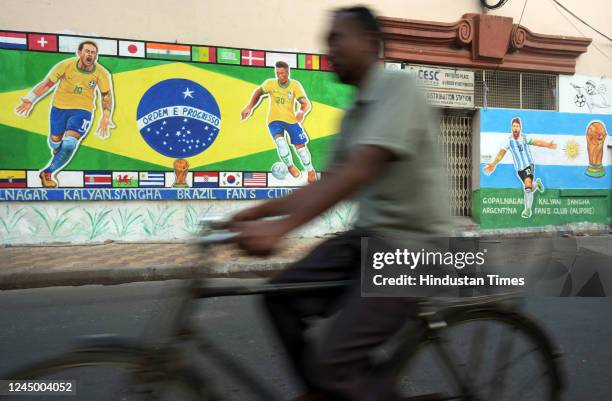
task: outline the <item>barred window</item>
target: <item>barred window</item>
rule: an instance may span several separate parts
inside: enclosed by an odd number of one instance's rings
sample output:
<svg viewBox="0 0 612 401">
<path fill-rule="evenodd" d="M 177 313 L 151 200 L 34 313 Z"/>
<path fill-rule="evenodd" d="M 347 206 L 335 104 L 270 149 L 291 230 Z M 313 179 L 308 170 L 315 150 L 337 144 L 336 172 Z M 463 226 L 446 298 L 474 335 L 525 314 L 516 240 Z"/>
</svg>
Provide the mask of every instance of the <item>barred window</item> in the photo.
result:
<svg viewBox="0 0 612 401">
<path fill-rule="evenodd" d="M 558 111 L 558 74 L 534 73 L 499 70 L 474 70 L 474 107 L 510 108 L 515 109 L 550 110 Z M 406 69 L 411 64 L 390 61 L 385 63 L 385 68 L 396 70 Z M 434 68 L 454 68 L 446 66 L 427 66 Z"/>
<path fill-rule="evenodd" d="M 510 71 L 488 70 L 475 70 L 475 107 L 488 107 L 541 110 L 557 110 L 557 75 L 538 73 L 525 73 Z"/>
</svg>

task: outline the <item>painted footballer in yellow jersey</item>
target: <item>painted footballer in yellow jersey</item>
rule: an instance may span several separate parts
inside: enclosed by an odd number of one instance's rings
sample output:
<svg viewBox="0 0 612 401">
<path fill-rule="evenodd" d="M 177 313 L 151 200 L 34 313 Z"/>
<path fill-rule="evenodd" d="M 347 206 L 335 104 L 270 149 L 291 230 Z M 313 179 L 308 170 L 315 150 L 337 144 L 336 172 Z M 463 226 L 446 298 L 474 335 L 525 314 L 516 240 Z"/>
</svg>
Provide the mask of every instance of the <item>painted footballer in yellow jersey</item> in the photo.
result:
<svg viewBox="0 0 612 401">
<path fill-rule="evenodd" d="M 290 174 L 294 177 L 300 177 L 300 172 L 294 164 L 290 149 L 284 132 L 286 132 L 308 175 L 308 182 L 313 182 L 317 180 L 317 176 L 307 144 L 308 138 L 301 124 L 305 117 L 311 109 L 311 105 L 302 86 L 298 81 L 290 79 L 290 68 L 287 63 L 280 61 L 275 64 L 276 79 L 269 79 L 256 89 L 249 102 L 241 112 L 242 121 L 248 119 L 263 97 L 268 96 L 268 109 L 267 124 L 276 146 L 279 157 L 286 165 Z M 299 107 L 296 112 L 296 103 Z"/>
<path fill-rule="evenodd" d="M 110 73 L 101 65 L 97 63 L 98 47 L 93 41 L 84 41 L 78 45 L 77 57 L 64 60 L 54 66 L 47 76 L 45 80 L 33 88 L 26 97 L 21 98 L 20 104 L 16 107 L 15 111 L 19 116 L 28 117 L 36 102 L 51 92 L 54 92 L 50 114 L 50 133 L 48 142 L 52 152 L 51 159 L 45 168 L 40 171 L 41 186 L 53 188 L 58 185 L 54 175 L 67 165 L 74 155 L 82 138 L 88 133 L 92 121 L 95 108 L 96 91 L 100 92 L 101 98 L 102 114 L 96 134 L 103 140 L 110 136 L 110 129 L 115 127 L 111 120 L 113 108 L 112 81 Z"/>
</svg>

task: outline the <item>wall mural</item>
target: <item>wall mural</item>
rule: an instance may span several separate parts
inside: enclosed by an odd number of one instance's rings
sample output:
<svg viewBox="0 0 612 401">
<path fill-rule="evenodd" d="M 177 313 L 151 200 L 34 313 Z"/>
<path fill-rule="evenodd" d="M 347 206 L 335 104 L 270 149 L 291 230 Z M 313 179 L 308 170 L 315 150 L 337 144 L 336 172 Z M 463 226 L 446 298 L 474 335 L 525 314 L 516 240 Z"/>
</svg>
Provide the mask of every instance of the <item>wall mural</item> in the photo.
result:
<svg viewBox="0 0 612 401">
<path fill-rule="evenodd" d="M 588 222 L 606 224 L 611 215 L 612 167 L 608 147 L 612 115 L 578 114 L 517 110 L 487 109 L 480 112 L 481 148 L 481 163 L 480 188 L 474 200 L 475 214 L 480 220 L 482 228 L 522 227 L 552 225 L 580 222 Z"/>
<path fill-rule="evenodd" d="M 596 77 L 580 75 L 567 76 L 562 74 L 559 78 L 559 110 L 563 112 L 589 113 L 598 114 L 612 114 L 612 92 L 610 92 L 612 81 L 604 76 L 600 77 Z"/>
<path fill-rule="evenodd" d="M 83 202 L 77 205 L 71 202 L 15 203 L 6 202 L 0 206 L 0 244 L 20 244 L 59 242 L 79 243 L 96 242 L 111 240 L 119 241 L 178 240 L 188 239 L 200 230 L 199 220 L 205 217 L 225 215 L 236 212 L 252 201 L 245 200 L 230 202 L 209 202 L 185 201 L 180 203 L 160 201 L 138 202 Z M 357 209 L 354 204 L 345 202 L 327 211 L 307 225 L 291 233 L 291 237 L 313 237 L 348 230 L 356 217 Z"/>
<path fill-rule="evenodd" d="M 329 144 L 337 130 L 343 107 L 350 102 L 353 91 L 335 80 L 325 56 L 254 50 L 34 33 L 0 32 L 0 134 L 8 145 L 0 148 L 0 200 L 15 201 L 262 199 L 283 196 L 295 188 L 318 179 L 325 166 Z"/>
</svg>

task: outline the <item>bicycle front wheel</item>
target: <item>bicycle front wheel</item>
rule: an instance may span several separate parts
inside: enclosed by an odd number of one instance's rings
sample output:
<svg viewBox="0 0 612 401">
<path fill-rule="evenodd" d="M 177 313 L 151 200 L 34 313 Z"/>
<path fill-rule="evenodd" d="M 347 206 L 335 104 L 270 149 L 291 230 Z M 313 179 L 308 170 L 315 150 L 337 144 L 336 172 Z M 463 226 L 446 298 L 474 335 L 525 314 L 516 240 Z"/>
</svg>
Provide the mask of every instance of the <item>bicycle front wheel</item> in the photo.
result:
<svg viewBox="0 0 612 401">
<path fill-rule="evenodd" d="M 137 350 L 85 350 L 70 353 L 43 361 L 9 374 L 8 380 L 34 380 L 73 381 L 75 393 L 55 394 L 51 397 L 56 401 L 73 401 L 77 400 L 92 401 L 211 401 L 203 386 L 203 382 L 196 373 L 188 369 L 182 369 L 170 372 L 153 370 L 145 365 L 142 354 Z M 0 396 L 1 401 L 38 401 L 49 398 L 42 391 L 38 394 L 25 394 L 21 392 L 13 392 L 13 394 Z"/>
<path fill-rule="evenodd" d="M 465 310 L 451 313 L 445 317 L 446 327 L 437 331 L 433 338 L 425 338 L 419 349 L 411 355 L 398 356 L 394 362 L 393 377 L 396 393 L 406 399 L 424 394 L 437 394 L 440 400 L 517 401 L 560 401 L 562 392 L 562 379 L 559 355 L 546 334 L 530 319 L 523 315 L 497 308 Z"/>
</svg>

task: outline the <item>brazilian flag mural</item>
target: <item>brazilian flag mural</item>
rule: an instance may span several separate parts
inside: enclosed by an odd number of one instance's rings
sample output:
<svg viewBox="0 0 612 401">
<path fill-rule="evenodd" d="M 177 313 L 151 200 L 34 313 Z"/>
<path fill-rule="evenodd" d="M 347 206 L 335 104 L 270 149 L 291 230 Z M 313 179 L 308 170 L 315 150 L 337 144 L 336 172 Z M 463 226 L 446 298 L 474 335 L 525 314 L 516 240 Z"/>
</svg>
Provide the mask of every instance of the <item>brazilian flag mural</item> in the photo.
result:
<svg viewBox="0 0 612 401">
<path fill-rule="evenodd" d="M 0 133 L 6 146 L 0 147 L 0 200 L 118 200 L 141 199 L 256 199 L 282 196 L 294 188 L 319 179 L 345 106 L 349 104 L 353 95 L 350 88 L 337 82 L 324 56 L 214 47 L 132 41 L 116 39 L 13 32 L 0 32 Z"/>
</svg>

